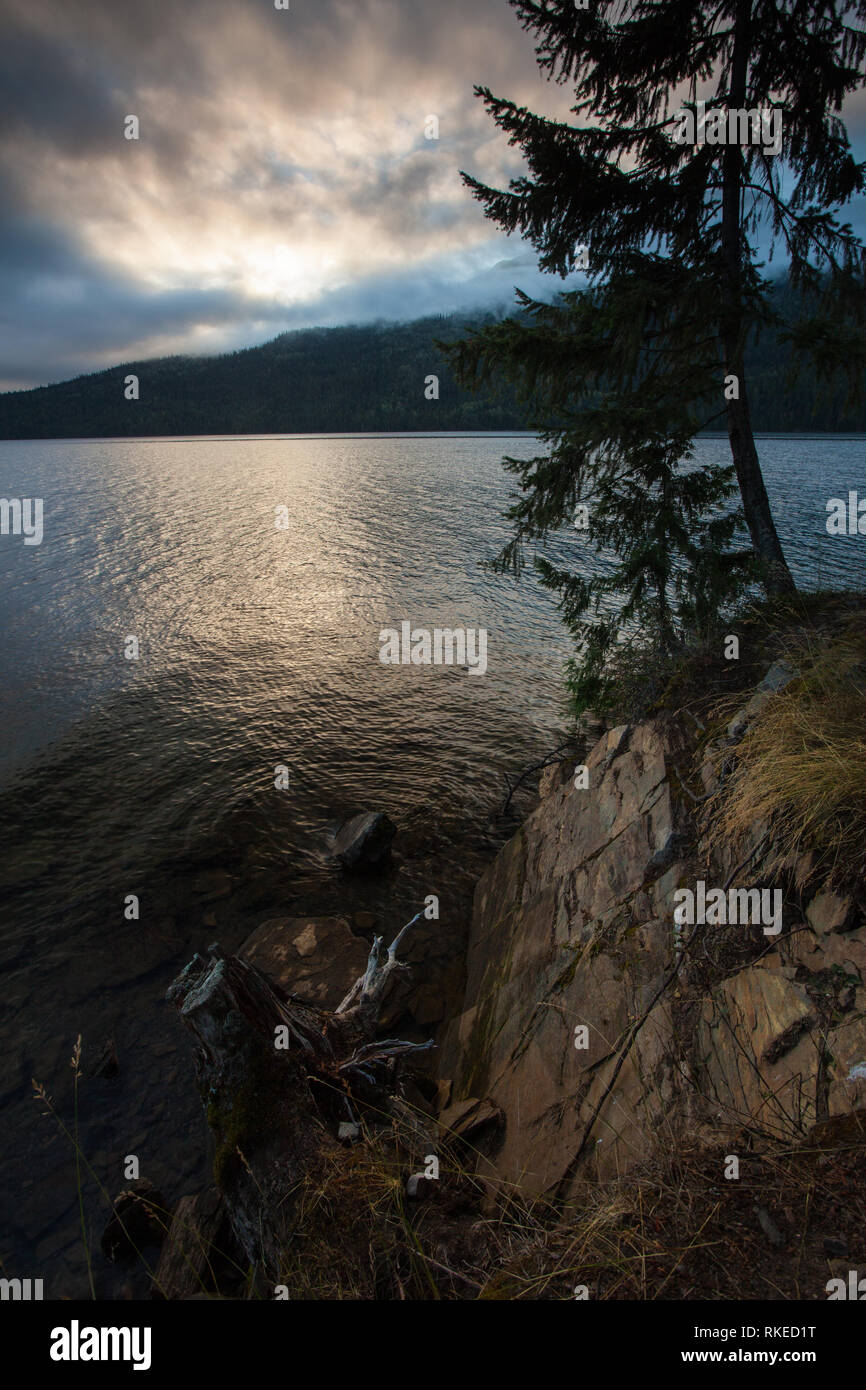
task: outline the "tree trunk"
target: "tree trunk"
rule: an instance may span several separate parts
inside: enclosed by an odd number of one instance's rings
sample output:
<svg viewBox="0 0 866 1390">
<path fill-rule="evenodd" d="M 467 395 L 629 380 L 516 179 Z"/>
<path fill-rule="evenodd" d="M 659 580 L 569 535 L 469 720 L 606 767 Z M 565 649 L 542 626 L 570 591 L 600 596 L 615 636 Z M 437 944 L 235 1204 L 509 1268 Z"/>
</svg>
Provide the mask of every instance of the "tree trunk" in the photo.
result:
<svg viewBox="0 0 866 1390">
<path fill-rule="evenodd" d="M 762 566 L 764 586 L 770 594 L 793 593 L 796 587 L 786 561 L 773 520 L 752 431 L 746 386 L 744 360 L 742 293 L 742 241 L 740 221 L 740 207 L 742 187 L 742 157 L 739 145 L 725 146 L 723 157 L 722 246 L 725 301 L 723 308 L 722 341 L 727 374 L 737 377 L 739 399 L 727 400 L 728 431 L 731 450 L 753 549 Z M 751 0 L 741 0 L 736 13 L 729 98 L 729 107 L 739 109 L 746 105 L 750 42 Z"/>
</svg>

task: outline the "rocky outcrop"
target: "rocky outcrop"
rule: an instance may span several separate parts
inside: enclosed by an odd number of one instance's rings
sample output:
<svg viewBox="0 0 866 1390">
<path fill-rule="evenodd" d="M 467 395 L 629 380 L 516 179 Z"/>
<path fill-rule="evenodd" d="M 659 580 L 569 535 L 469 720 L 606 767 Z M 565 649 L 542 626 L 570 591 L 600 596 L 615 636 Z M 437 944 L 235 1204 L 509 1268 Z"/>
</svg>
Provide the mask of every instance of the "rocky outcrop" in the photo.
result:
<svg viewBox="0 0 866 1390">
<path fill-rule="evenodd" d="M 585 776 L 547 773 L 541 803 L 481 878 L 476 891 L 463 1008 L 447 1029 L 439 1066 L 451 1118 L 486 1101 L 502 1118 L 495 1143 L 484 1144 L 477 1167 L 490 1181 L 517 1184 L 526 1192 L 570 1191 L 578 1180 L 614 1178 L 687 1133 L 726 1136 L 749 1130 L 755 1141 L 804 1139 L 815 1125 L 866 1107 L 866 921 L 855 896 L 837 895 L 815 880 L 807 857 L 769 879 L 761 874 L 772 827 L 754 824 L 739 842 L 708 851 L 695 816 L 700 796 L 683 784 L 681 769 L 699 765 L 697 727 L 686 734 L 680 722 L 660 720 L 609 730 L 589 753 Z M 760 921 L 675 926 L 675 894 L 702 879 L 714 885 L 778 888 L 785 902 L 780 933 L 766 934 Z M 718 741 L 726 753 L 794 672 L 778 662 Z M 706 763 L 704 790 L 717 793 L 719 780 Z"/>
<path fill-rule="evenodd" d="M 793 669 L 778 662 L 731 719 L 731 702 L 606 730 L 591 748 L 569 742 L 571 757 L 542 770 L 539 805 L 477 881 L 464 975 L 457 915 L 442 930 L 439 893 L 427 895 L 385 956 L 378 936 L 369 954 L 356 933 L 377 926 L 371 912 L 344 917 L 278 917 L 263 923 L 235 956 L 195 957 L 167 993 L 197 1044 L 197 1072 L 214 1148 L 214 1191 L 178 1204 L 160 1260 L 154 1292 L 177 1299 L 232 1295 L 231 1269 L 254 1272 L 253 1290 L 270 1298 L 276 1289 L 321 1289 L 306 1269 L 330 1269 L 349 1252 L 344 1287 L 352 1298 L 383 1236 L 411 1222 L 411 1244 L 394 1254 L 393 1277 L 370 1271 L 370 1297 L 406 1297 L 405 1277 L 427 1236 L 433 1241 L 423 1281 L 443 1276 L 456 1296 L 523 1297 L 532 1286 L 512 1273 L 539 1255 L 539 1233 L 552 1213 L 556 1239 L 569 1224 L 593 1279 L 608 1255 L 583 1239 L 600 1214 L 613 1212 L 629 1239 L 644 1230 L 643 1192 L 659 1190 L 653 1230 L 641 1249 L 642 1280 L 662 1273 L 659 1251 L 673 1255 L 684 1298 L 702 1286 L 700 1269 L 682 1256 L 714 1244 L 734 1267 L 764 1248 L 797 1270 L 791 1289 L 800 1297 L 801 1257 L 815 1259 L 822 1288 L 824 1249 L 843 1258 L 856 1223 L 839 1224 L 832 1189 L 808 1253 L 802 1232 L 813 1219 L 814 1168 L 841 1184 L 860 1169 L 839 1159 L 866 1138 L 866 898 L 850 864 L 827 867 L 826 835 L 804 852 L 769 798 L 737 800 L 733 788 L 775 762 L 749 762 L 749 748 L 785 715 Z M 750 1183 L 716 1184 L 731 1154 L 749 1158 Z M 615 1245 L 607 1289 L 618 1297 L 620 1265 L 639 1247 Z M 755 1174 L 760 1164 L 776 1183 L 756 1205 Z M 793 1170 L 801 1173 L 803 1208 L 786 1201 Z M 435 1077 L 429 1071 L 433 1025 L 443 1020 Z M 531 1204 L 530 1217 L 514 1193 L 577 1201 Z M 587 1187 L 631 1172 L 628 1184 L 593 1193 Z M 480 1249 L 479 1233 L 497 1227 L 511 1233 Z M 548 1248 L 558 1280 L 564 1269 L 555 1243 Z M 729 1228 L 747 1234 L 727 1245 Z M 774 1264 L 769 1285 L 783 1288 Z"/>
<path fill-rule="evenodd" d="M 452 1103 L 469 1096 L 488 1097 L 506 1116 L 504 1140 L 489 1166 L 497 1176 L 531 1191 L 544 1191 L 568 1178 L 585 1155 L 599 1173 L 613 1173 L 649 1152 L 674 1088 L 671 1015 L 668 1000 L 653 1005 L 629 1057 L 620 1067 L 591 1147 L 581 1147 L 589 1119 L 611 1081 L 621 1045 L 674 961 L 674 940 L 667 898 L 679 875 L 678 854 L 686 841 L 687 817 L 671 776 L 670 761 L 680 742 L 675 731 L 653 723 L 610 730 L 588 755 L 588 787 L 575 779 L 553 790 L 496 859 L 478 885 L 470 943 L 465 1008 L 445 1035 L 441 1073 L 453 1079 Z"/>
</svg>

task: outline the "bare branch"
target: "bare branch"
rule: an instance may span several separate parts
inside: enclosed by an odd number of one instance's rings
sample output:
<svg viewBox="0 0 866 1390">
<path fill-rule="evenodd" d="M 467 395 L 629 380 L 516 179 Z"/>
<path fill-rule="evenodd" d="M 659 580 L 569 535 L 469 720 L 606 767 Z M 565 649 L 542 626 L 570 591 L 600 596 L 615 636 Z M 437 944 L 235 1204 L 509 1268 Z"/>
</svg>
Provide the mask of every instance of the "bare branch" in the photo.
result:
<svg viewBox="0 0 866 1390">
<path fill-rule="evenodd" d="M 376 1017 L 390 979 L 395 972 L 408 970 L 408 966 L 396 959 L 396 952 L 406 933 L 424 914 L 420 910 L 399 932 L 388 949 L 384 962 L 380 963 L 381 949 L 383 938 L 379 936 L 374 937 L 364 974 L 357 979 L 351 989 L 335 1010 L 335 1014 L 353 1022 L 363 1032 L 368 1032 Z"/>
</svg>

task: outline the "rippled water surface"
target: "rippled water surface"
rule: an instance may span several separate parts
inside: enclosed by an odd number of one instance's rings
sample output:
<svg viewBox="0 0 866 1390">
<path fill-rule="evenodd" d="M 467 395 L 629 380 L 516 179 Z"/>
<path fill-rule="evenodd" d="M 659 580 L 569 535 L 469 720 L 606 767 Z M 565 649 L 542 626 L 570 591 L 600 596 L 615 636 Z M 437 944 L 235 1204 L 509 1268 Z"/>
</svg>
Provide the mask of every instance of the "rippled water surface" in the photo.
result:
<svg viewBox="0 0 866 1390">
<path fill-rule="evenodd" d="M 532 438 L 412 437 L 0 442 L 0 496 L 44 498 L 44 540 L 38 547 L 0 536 L 0 833 L 2 837 L 0 953 L 5 1005 L 0 1031 L 4 1141 L 0 1177 L 8 1209 L 0 1225 L 0 1253 L 10 1274 L 47 1278 L 46 1297 L 86 1289 L 70 1147 L 29 1096 L 32 1075 L 45 1082 L 68 1120 L 71 1045 L 79 1032 L 90 1044 L 113 1032 L 123 1061 L 119 1078 L 88 1080 L 82 1087 L 83 1138 L 96 1173 L 115 1191 L 122 1183 L 121 1157 L 134 1151 L 172 1199 L 204 1182 L 203 1133 L 188 1055 L 160 998 L 177 966 L 216 936 L 231 948 L 259 921 L 278 912 L 369 908 L 394 924 L 449 861 L 469 875 L 476 863 L 461 847 L 502 797 L 503 778 L 542 754 L 559 740 L 562 661 L 569 652 L 551 598 L 528 576 L 518 585 L 478 567 L 507 537 L 502 515 L 510 483 L 499 464 L 503 453 L 532 455 Z M 759 444 L 782 540 L 801 584 L 866 587 L 866 537 L 828 537 L 824 526 L 827 498 L 866 488 L 863 439 L 774 437 Z M 328 836 L 342 818 L 367 807 L 385 808 L 400 825 L 445 826 L 435 857 L 418 869 L 347 889 L 327 855 Z M 456 668 L 385 667 L 378 662 L 379 630 L 407 619 L 414 627 L 487 628 L 489 668 L 483 678 Z M 220 898 L 202 891 L 197 874 L 228 874 L 233 891 Z M 132 892 L 142 899 L 141 921 L 125 921 L 122 902 Z M 726 441 L 704 440 L 697 458 L 727 457 Z M 272 786 L 278 762 L 291 769 L 288 793 Z M 139 660 L 123 659 L 128 636 L 139 639 Z M 99 1292 L 118 1292 L 114 1276 L 103 1270 Z M 288 529 L 274 525 L 277 507 L 287 508 Z"/>
</svg>

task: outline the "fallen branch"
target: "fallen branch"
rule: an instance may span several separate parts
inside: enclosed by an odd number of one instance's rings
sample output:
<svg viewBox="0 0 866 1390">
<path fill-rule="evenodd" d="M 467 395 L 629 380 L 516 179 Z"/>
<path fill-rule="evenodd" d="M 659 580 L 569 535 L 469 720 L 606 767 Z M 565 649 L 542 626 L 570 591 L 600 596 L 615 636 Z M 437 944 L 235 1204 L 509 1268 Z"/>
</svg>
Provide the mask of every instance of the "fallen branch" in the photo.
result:
<svg viewBox="0 0 866 1390">
<path fill-rule="evenodd" d="M 362 1029 L 371 1025 L 378 1017 L 385 992 L 394 972 L 408 970 L 408 966 L 396 959 L 396 953 L 407 931 L 424 916 L 421 910 L 401 929 L 388 949 L 385 960 L 379 964 L 383 937 L 374 937 L 364 974 L 358 978 L 348 993 L 337 1007 L 335 1014 L 353 1022 Z"/>
</svg>

